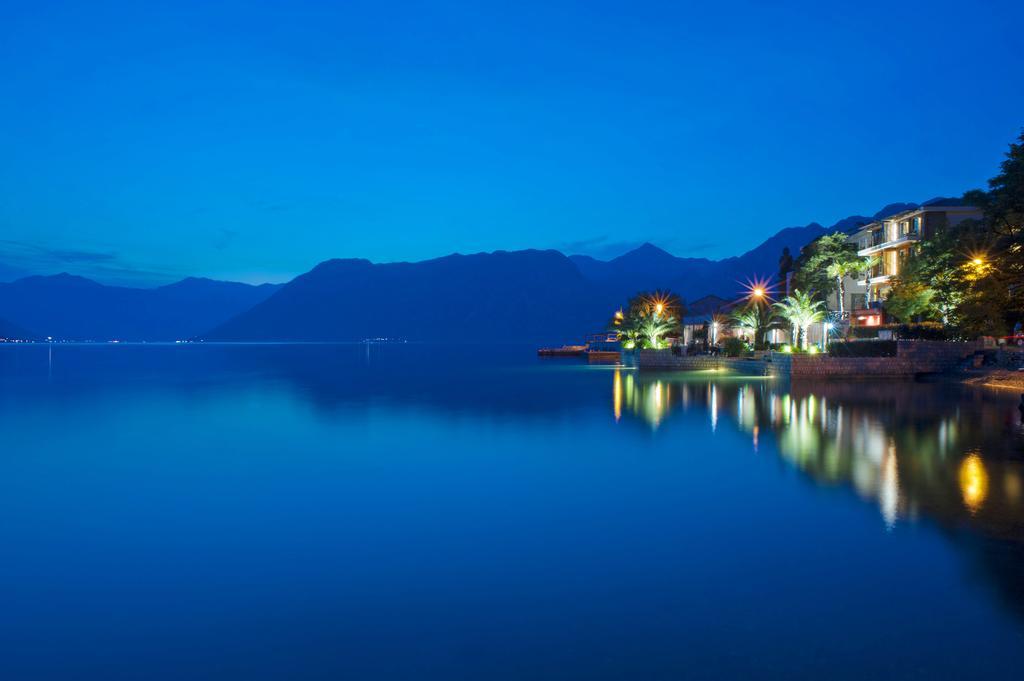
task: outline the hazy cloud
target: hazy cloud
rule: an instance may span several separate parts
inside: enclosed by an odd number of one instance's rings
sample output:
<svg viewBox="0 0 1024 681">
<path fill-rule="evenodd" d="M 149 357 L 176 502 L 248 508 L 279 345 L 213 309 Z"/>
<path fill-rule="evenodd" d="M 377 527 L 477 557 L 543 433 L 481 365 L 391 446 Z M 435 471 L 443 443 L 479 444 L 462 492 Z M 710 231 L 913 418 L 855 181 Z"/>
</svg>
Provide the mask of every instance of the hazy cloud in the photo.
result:
<svg viewBox="0 0 1024 681">
<path fill-rule="evenodd" d="M 115 252 L 55 249 L 23 241 L 7 240 L 0 240 L 0 255 L 9 260 L 36 260 L 59 263 L 102 262 L 116 260 L 117 256 Z"/>
<path fill-rule="evenodd" d="M 108 252 L 94 252 L 74 250 L 57 250 L 59 249 L 47 250 L 43 251 L 56 261 L 71 263 L 98 263 L 115 261 L 118 257 L 116 253 Z"/>
<path fill-rule="evenodd" d="M 4 277 L 9 279 L 32 274 L 53 274 L 65 271 L 107 283 L 142 285 L 164 283 L 180 277 L 176 271 L 163 268 L 142 267 L 126 262 L 116 251 L 77 249 L 59 249 L 29 242 L 13 240 L 0 240 L 0 274 L 16 273 L 18 277 Z"/>
</svg>

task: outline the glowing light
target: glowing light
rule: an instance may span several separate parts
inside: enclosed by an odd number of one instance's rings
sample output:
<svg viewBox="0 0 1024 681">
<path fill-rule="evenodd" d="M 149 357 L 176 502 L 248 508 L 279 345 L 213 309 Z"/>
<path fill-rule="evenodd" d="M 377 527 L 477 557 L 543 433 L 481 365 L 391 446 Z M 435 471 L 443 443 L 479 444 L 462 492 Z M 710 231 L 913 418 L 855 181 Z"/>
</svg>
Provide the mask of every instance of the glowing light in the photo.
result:
<svg viewBox="0 0 1024 681">
<path fill-rule="evenodd" d="M 615 312 L 615 318 L 618 320 L 622 320 L 624 317 L 623 311 L 620 309 Z"/>
<path fill-rule="evenodd" d="M 663 313 L 664 309 L 664 303 L 660 302 L 657 302 L 655 306 L 655 311 L 657 315 L 661 315 Z"/>
<path fill-rule="evenodd" d="M 712 432 L 716 431 L 718 419 L 717 388 L 715 384 L 711 384 L 710 389 L 710 397 L 709 401 L 710 405 L 710 419 Z"/>
<path fill-rule="evenodd" d="M 978 511 L 984 503 L 988 493 L 988 475 L 981 458 L 976 452 L 966 456 L 959 468 L 959 483 L 964 503 L 968 510 L 973 513 Z"/>
<path fill-rule="evenodd" d="M 891 441 L 883 457 L 880 474 L 879 503 L 884 522 L 889 530 L 893 528 L 899 516 L 899 507 L 900 493 L 897 458 L 895 444 Z"/>
<path fill-rule="evenodd" d="M 745 290 L 747 298 L 751 301 L 757 303 L 763 303 L 770 299 L 770 293 L 769 280 L 766 278 L 755 277 L 747 280 L 743 286 Z"/>
<path fill-rule="evenodd" d="M 621 371 L 617 368 L 614 373 L 613 384 L 613 410 L 615 421 L 617 422 L 621 419 L 622 409 L 622 384 Z"/>
<path fill-rule="evenodd" d="M 973 277 L 981 277 L 985 275 L 990 271 L 991 265 L 987 258 L 987 254 L 983 252 L 968 254 L 969 261 L 966 265 L 969 271 L 969 275 Z"/>
<path fill-rule="evenodd" d="M 792 353 L 793 349 L 790 345 L 784 345 L 782 348 L 782 352 L 785 353 Z"/>
<path fill-rule="evenodd" d="M 818 354 L 818 347 L 813 345 L 808 348 L 808 353 L 811 354 Z"/>
</svg>

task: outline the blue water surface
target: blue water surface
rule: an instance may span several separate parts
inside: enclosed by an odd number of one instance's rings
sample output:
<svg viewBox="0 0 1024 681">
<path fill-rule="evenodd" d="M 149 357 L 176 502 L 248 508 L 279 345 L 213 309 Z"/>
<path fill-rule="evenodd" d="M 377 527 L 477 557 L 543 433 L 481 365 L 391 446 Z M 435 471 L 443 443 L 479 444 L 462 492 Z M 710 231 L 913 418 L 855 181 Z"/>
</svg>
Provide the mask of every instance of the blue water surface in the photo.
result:
<svg viewBox="0 0 1024 681">
<path fill-rule="evenodd" d="M 1024 669 L 1024 442 L 1015 396 L 939 383 L 866 382 L 794 385 L 718 373 L 646 374 L 632 369 L 535 358 L 531 348 L 415 345 L 194 345 L 172 346 L 0 346 L 0 679 L 474 679 L 923 679 L 1010 678 Z"/>
</svg>

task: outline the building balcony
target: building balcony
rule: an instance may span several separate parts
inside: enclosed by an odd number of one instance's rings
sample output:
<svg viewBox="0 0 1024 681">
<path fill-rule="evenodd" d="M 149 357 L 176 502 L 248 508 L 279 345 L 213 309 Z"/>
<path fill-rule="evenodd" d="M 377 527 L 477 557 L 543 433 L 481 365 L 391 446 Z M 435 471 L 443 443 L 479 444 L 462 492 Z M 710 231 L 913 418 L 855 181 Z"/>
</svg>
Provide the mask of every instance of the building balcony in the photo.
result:
<svg viewBox="0 0 1024 681">
<path fill-rule="evenodd" d="M 866 287 L 870 285 L 884 284 L 891 279 L 892 275 L 888 274 L 871 274 L 870 276 L 855 282 L 858 286 L 862 286 Z"/>
<path fill-rule="evenodd" d="M 890 249 L 896 248 L 920 241 L 920 234 L 916 232 L 912 232 L 903 235 L 896 239 L 875 244 L 863 249 L 858 250 L 858 255 L 863 257 L 877 254 Z"/>
</svg>

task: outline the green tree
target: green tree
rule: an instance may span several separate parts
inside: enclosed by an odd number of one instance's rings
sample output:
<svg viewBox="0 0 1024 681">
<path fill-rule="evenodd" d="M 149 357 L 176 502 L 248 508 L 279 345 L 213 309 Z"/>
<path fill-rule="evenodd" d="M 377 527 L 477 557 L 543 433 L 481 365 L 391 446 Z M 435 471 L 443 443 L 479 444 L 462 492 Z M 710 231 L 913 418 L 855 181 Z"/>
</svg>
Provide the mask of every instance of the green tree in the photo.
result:
<svg viewBox="0 0 1024 681">
<path fill-rule="evenodd" d="M 754 336 L 754 349 L 759 350 L 765 347 L 765 338 L 768 331 L 773 328 L 777 328 L 778 320 L 773 307 L 763 303 L 755 301 L 744 307 L 735 311 L 732 316 L 732 322 L 735 327 L 749 331 Z"/>
<path fill-rule="evenodd" d="M 784 247 L 779 260 L 779 268 L 778 275 L 779 285 L 782 289 L 784 294 L 788 294 L 787 283 L 788 275 L 793 271 L 794 265 L 794 260 L 788 247 Z"/>
<path fill-rule="evenodd" d="M 685 313 L 685 304 L 676 294 L 664 291 L 641 292 L 629 300 L 625 309 L 617 311 L 608 328 L 618 333 L 625 348 L 644 347 L 656 348 L 664 346 L 664 339 L 678 332 L 682 317 Z"/>
<path fill-rule="evenodd" d="M 983 276 L 967 277 L 970 289 L 965 296 L 964 305 L 971 304 L 997 313 L 1003 327 L 1010 321 L 1024 320 L 1024 130 L 1017 140 L 1011 143 L 998 175 L 988 181 L 988 191 L 975 190 L 965 193 L 965 202 L 982 207 L 985 216 L 986 243 L 974 253 L 984 266 Z M 964 318 L 977 319 L 979 315 L 965 309 Z M 993 324 L 993 333 L 998 328 Z"/>
<path fill-rule="evenodd" d="M 775 308 L 780 316 L 788 322 L 792 328 L 794 344 L 801 348 L 806 348 L 808 328 L 813 323 L 823 320 L 825 315 L 824 304 L 819 300 L 814 300 L 810 295 L 799 290 L 794 290 L 793 294 L 775 304 Z"/>
<path fill-rule="evenodd" d="M 915 250 L 905 263 L 886 301 L 886 311 L 902 321 L 933 320 L 952 326 L 966 337 L 1004 334 L 1014 321 L 1024 319 L 1024 132 L 1011 146 L 998 175 L 990 180 L 988 191 L 974 190 L 964 194 L 964 202 L 984 209 L 984 219 L 980 221 L 968 220 L 950 228 L 939 230 Z"/>
<path fill-rule="evenodd" d="M 822 300 L 835 291 L 838 296 L 838 309 L 841 315 L 845 312 L 845 277 L 857 274 L 866 270 L 868 266 L 868 260 L 857 255 L 855 244 L 849 242 L 846 234 L 838 232 L 821 237 L 805 247 L 797 264 L 796 274 L 794 278 L 795 288 L 813 293 Z"/>
<path fill-rule="evenodd" d="M 678 323 L 676 319 L 669 315 L 660 314 L 651 312 L 647 314 L 640 321 L 639 326 L 641 337 L 644 347 L 653 348 L 657 349 L 664 346 L 664 338 L 678 327 Z"/>
<path fill-rule="evenodd" d="M 903 265 L 899 276 L 891 281 L 892 288 L 885 302 L 885 310 L 902 322 L 923 321 L 939 321 L 945 324 L 955 323 L 966 289 L 962 266 L 967 259 L 965 253 L 970 250 L 969 242 L 973 241 L 977 228 L 976 222 L 965 222 L 952 228 L 938 229 L 929 239 L 913 249 Z"/>
</svg>

